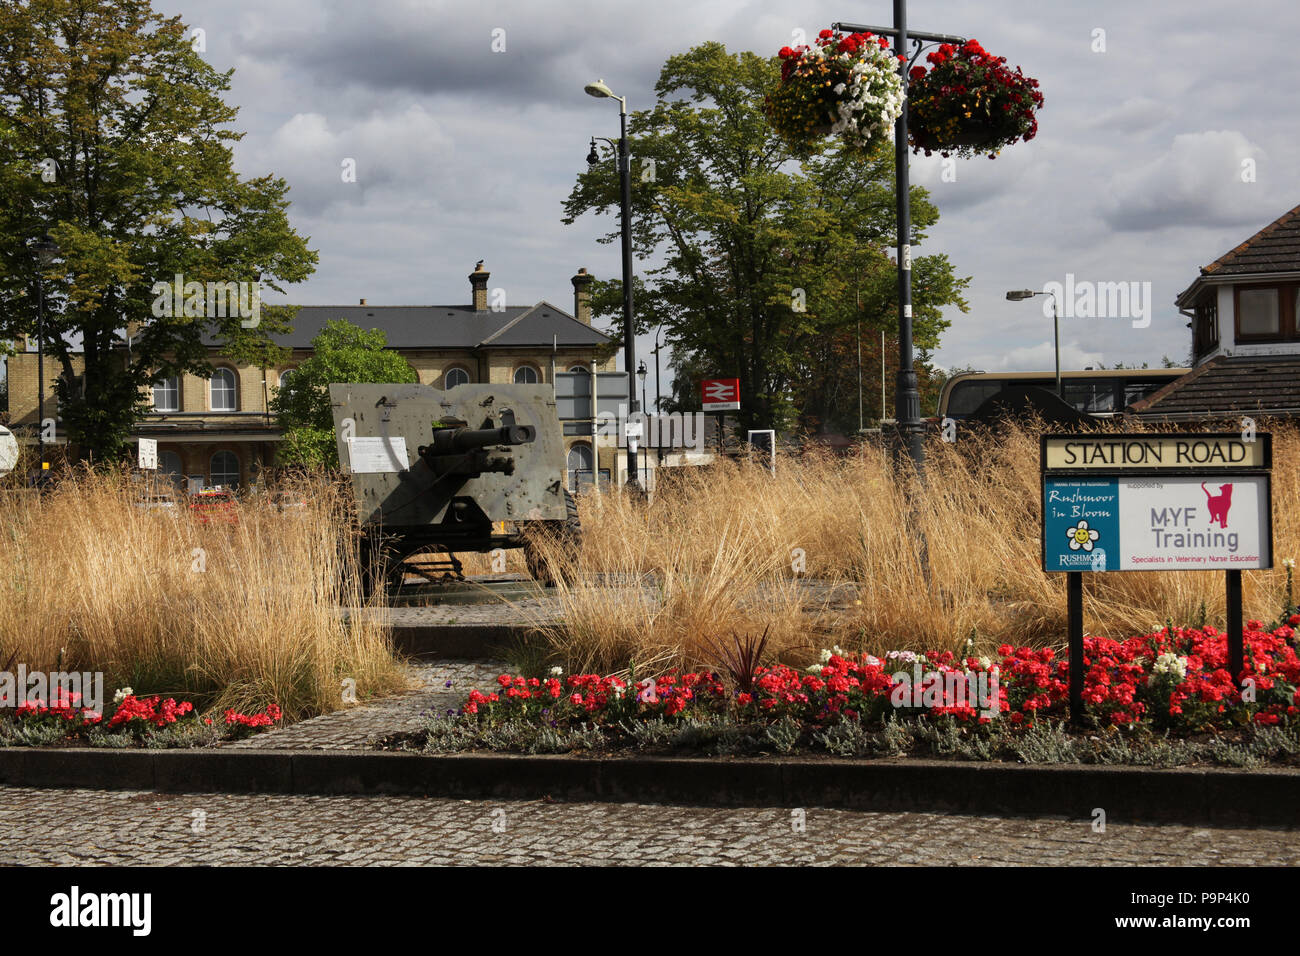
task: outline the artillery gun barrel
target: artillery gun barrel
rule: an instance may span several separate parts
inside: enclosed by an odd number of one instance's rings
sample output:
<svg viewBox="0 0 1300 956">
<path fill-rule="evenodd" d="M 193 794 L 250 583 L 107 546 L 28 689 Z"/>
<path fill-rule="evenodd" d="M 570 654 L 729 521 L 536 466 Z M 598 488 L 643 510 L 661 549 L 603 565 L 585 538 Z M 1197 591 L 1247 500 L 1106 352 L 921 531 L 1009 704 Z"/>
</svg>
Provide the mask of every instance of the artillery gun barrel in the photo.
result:
<svg viewBox="0 0 1300 956">
<path fill-rule="evenodd" d="M 533 426 L 523 425 L 510 425 L 497 428 L 480 429 L 460 428 L 435 429 L 432 446 L 427 449 L 427 454 L 438 456 L 467 452 L 498 445 L 507 445 L 512 446 L 532 443 L 536 437 L 536 431 Z"/>
</svg>

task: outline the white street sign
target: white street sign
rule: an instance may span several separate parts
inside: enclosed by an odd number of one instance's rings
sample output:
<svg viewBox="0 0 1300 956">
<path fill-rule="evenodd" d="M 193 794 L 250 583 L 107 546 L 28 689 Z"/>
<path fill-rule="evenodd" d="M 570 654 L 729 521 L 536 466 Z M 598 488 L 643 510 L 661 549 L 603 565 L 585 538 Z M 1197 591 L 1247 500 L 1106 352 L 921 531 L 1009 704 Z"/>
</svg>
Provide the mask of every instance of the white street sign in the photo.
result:
<svg viewBox="0 0 1300 956">
<path fill-rule="evenodd" d="M 10 431 L 0 425 L 0 477 L 7 475 L 16 467 L 18 456 L 18 447 L 16 439 Z"/>
<path fill-rule="evenodd" d="M 157 470 L 157 440 L 141 438 L 138 441 L 138 467 L 143 470 Z"/>
</svg>

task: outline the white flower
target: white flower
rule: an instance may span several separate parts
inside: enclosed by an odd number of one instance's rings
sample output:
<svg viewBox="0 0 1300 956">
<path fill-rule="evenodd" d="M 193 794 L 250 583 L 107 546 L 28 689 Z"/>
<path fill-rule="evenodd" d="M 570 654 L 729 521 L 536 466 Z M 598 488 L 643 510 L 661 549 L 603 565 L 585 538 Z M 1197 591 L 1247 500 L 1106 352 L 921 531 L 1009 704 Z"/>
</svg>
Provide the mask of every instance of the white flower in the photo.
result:
<svg viewBox="0 0 1300 956">
<path fill-rule="evenodd" d="M 116 691 L 113 699 L 115 704 L 121 704 L 125 698 L 134 694 L 133 689 L 129 687 L 121 688 Z"/>
<path fill-rule="evenodd" d="M 807 668 L 807 672 L 811 674 L 820 675 L 822 671 L 822 664 L 812 664 Z"/>
<path fill-rule="evenodd" d="M 835 644 L 832 649 L 834 654 L 841 657 L 846 657 L 846 652 L 842 648 Z"/>
<path fill-rule="evenodd" d="M 1295 558 L 1285 558 L 1282 562 L 1283 566 L 1288 569 L 1295 569 Z"/>
<path fill-rule="evenodd" d="M 824 664 L 829 662 L 832 656 L 832 651 L 824 649 L 820 652 L 820 661 Z"/>
<path fill-rule="evenodd" d="M 986 656 L 980 658 L 979 661 L 980 665 L 983 670 L 988 671 L 991 667 L 991 659 Z"/>
<path fill-rule="evenodd" d="M 1170 652 L 1166 652 L 1158 656 L 1152 668 L 1153 672 L 1149 679 L 1148 684 L 1154 683 L 1158 675 L 1169 674 L 1175 676 L 1179 682 L 1185 678 L 1187 659 Z"/>
<path fill-rule="evenodd" d="M 559 666 L 553 666 L 549 672 L 552 677 L 560 677 L 563 673 L 563 668 Z"/>
</svg>

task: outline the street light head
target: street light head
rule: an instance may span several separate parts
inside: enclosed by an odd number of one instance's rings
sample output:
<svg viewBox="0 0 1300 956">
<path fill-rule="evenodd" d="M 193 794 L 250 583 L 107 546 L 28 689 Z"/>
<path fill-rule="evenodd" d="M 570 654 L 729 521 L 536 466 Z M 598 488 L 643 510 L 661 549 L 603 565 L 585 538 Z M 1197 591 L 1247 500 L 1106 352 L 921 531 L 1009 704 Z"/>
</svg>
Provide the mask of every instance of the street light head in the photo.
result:
<svg viewBox="0 0 1300 956">
<path fill-rule="evenodd" d="M 1032 297 L 1037 294 L 1031 290 L 1026 289 L 1024 290 L 1014 290 L 1006 292 L 1006 299 L 1012 301 L 1021 301 Z"/>
<path fill-rule="evenodd" d="M 599 162 L 599 158 L 595 144 L 594 137 L 591 141 L 590 150 L 586 158 L 586 161 L 589 166 L 594 166 Z"/>
<path fill-rule="evenodd" d="M 588 84 L 584 88 L 585 92 L 589 95 L 597 98 L 614 97 L 612 90 L 601 79 Z"/>
<path fill-rule="evenodd" d="M 643 360 L 639 362 L 636 373 L 642 385 L 644 385 L 648 372 L 647 368 Z"/>
<path fill-rule="evenodd" d="M 42 266 L 47 267 L 52 264 L 59 254 L 59 247 L 50 238 L 47 233 L 40 239 L 32 243 L 32 248 Z"/>
</svg>

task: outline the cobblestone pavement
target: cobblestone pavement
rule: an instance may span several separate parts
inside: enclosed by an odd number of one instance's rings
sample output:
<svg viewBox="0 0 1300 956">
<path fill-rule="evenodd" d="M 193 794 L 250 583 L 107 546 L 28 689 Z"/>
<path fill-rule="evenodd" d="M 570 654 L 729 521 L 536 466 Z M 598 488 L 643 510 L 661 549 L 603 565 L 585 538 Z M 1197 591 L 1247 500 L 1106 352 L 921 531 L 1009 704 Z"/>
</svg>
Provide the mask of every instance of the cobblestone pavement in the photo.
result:
<svg viewBox="0 0 1300 956">
<path fill-rule="evenodd" d="M 819 810 L 694 808 L 670 806 L 467 801 L 426 798 L 179 794 L 0 788 L 0 864 L 45 865 L 314 865 L 541 864 L 566 865 L 964 865 L 1294 865 L 1300 861 L 1300 830 L 1203 829 L 1181 826 L 1129 826 L 1112 821 L 1103 834 L 1092 831 L 1091 820 L 1033 819 Z"/>
<path fill-rule="evenodd" d="M 492 624 L 545 625 L 563 620 L 563 606 L 552 591 L 541 597 L 512 597 L 506 600 L 485 596 L 483 603 L 455 603 L 361 609 L 360 615 L 370 619 L 383 618 L 396 627 L 477 625 Z M 791 583 L 801 597 L 805 611 L 814 616 L 845 610 L 857 597 L 856 586 L 801 579 Z M 652 578 L 635 579 L 628 576 L 602 574 L 593 576 L 588 586 L 599 587 L 606 600 L 659 600 L 659 589 Z M 510 575 L 475 575 L 471 580 L 481 583 L 511 579 Z M 761 603 L 771 596 L 758 591 L 748 599 Z M 340 609 L 345 619 L 349 612 Z"/>
<path fill-rule="evenodd" d="M 408 668 L 417 689 L 373 702 L 356 705 L 224 746 L 239 749 L 345 749 L 365 749 L 370 741 L 395 733 L 420 729 L 425 714 L 439 714 L 459 707 L 471 689 L 495 686 L 495 678 L 509 666 L 502 662 L 484 661 L 444 660 L 412 663 Z"/>
</svg>

